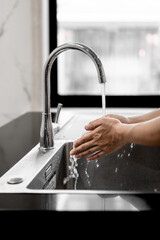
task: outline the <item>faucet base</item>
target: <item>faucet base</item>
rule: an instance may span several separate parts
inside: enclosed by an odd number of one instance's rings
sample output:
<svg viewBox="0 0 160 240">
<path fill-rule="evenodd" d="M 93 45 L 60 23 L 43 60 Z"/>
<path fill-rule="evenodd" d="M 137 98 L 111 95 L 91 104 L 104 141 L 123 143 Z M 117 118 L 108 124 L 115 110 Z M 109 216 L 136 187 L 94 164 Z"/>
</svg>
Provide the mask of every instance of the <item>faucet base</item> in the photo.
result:
<svg viewBox="0 0 160 240">
<path fill-rule="evenodd" d="M 52 120 L 51 113 L 47 114 L 46 113 L 42 113 L 42 119 L 40 133 L 40 149 L 45 151 L 50 149 L 54 148 L 54 140 L 53 131 Z"/>
<path fill-rule="evenodd" d="M 40 151 L 45 152 L 49 150 L 50 150 L 54 149 L 54 145 L 53 147 L 46 147 L 48 148 L 40 147 L 38 148 Z"/>
</svg>

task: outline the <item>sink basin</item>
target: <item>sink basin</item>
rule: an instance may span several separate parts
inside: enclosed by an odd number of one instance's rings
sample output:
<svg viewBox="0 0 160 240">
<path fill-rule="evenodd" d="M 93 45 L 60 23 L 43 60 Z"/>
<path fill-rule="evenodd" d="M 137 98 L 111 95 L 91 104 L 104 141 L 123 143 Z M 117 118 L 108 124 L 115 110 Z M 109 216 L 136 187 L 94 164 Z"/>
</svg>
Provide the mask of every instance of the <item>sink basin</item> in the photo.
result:
<svg viewBox="0 0 160 240">
<path fill-rule="evenodd" d="M 48 163 L 42 169 L 34 178 L 27 187 L 31 189 L 43 189 L 66 190 L 86 190 L 119 192 L 127 191 L 128 192 L 148 192 L 152 193 L 160 190 L 160 147 L 149 147 L 131 144 L 127 144 L 122 148 L 117 151 L 106 156 L 102 157 L 97 160 L 88 162 L 85 157 L 81 158 L 77 160 L 78 165 L 76 168 L 79 175 L 77 180 L 73 177 L 69 179 L 65 184 L 64 181 L 70 174 L 69 166 L 71 166 L 70 157 L 69 153 L 73 146 L 73 142 L 69 141 L 64 143 Z"/>
</svg>

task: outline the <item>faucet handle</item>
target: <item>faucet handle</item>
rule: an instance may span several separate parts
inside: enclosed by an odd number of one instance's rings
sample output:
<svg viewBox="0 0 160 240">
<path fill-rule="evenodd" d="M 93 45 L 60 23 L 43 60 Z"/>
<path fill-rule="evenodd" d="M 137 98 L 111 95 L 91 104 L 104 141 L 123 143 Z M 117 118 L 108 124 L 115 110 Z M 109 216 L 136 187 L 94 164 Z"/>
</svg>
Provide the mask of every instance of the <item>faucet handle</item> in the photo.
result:
<svg viewBox="0 0 160 240">
<path fill-rule="evenodd" d="M 58 123 L 59 117 L 60 112 L 63 105 L 64 104 L 58 103 L 57 110 L 55 118 L 55 123 Z"/>
</svg>

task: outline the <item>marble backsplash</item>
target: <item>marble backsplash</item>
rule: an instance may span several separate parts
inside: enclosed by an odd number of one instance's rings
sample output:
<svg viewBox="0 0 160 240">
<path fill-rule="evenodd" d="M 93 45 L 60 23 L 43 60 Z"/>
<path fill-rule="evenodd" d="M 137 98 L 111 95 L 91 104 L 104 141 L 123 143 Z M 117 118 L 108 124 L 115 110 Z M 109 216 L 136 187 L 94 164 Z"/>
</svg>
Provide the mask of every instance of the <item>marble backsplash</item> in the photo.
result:
<svg viewBox="0 0 160 240">
<path fill-rule="evenodd" d="M 45 59 L 48 52 L 48 42 L 43 42 L 48 38 L 42 35 L 47 34 L 46 28 L 47 30 L 47 11 L 45 12 L 47 8 L 48 0 L 0 0 L 0 127 L 16 117 L 28 111 L 41 111 L 42 93 L 42 70 Z"/>
</svg>

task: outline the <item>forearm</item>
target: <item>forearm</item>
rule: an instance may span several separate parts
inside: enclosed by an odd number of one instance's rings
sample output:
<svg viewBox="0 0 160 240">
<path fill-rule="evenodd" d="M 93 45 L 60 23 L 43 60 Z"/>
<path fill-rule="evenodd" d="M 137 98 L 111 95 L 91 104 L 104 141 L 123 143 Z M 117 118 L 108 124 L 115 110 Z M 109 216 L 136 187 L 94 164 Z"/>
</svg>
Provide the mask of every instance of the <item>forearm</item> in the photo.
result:
<svg viewBox="0 0 160 240">
<path fill-rule="evenodd" d="M 151 146 L 160 146 L 160 117 L 158 117 L 151 120 L 139 123 L 129 124 L 123 124 L 122 131 L 123 139 L 124 139 L 126 143 L 132 143 Z"/>
<path fill-rule="evenodd" d="M 128 117 L 128 122 L 129 124 L 138 123 L 144 122 L 155 118 L 160 116 L 160 109 L 157 109 L 152 111 L 138 116 Z"/>
</svg>

